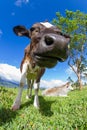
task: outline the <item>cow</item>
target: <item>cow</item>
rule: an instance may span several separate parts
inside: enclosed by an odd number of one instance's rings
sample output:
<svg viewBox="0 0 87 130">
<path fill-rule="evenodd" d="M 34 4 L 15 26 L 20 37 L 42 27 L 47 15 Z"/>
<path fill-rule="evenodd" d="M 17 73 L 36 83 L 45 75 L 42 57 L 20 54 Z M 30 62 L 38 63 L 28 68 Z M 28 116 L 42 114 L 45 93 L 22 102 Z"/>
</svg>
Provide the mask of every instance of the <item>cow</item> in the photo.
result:
<svg viewBox="0 0 87 130">
<path fill-rule="evenodd" d="M 20 68 L 21 74 L 20 85 L 19 89 L 18 94 L 12 106 L 12 110 L 14 111 L 20 108 L 21 100 L 22 93 L 24 85 L 26 84 L 26 79 L 27 81 L 27 88 L 28 86 L 27 90 L 27 94 L 26 98 L 29 99 L 27 98 L 31 98 L 32 94 L 32 88 L 34 84 L 35 93 L 34 104 L 34 106 L 37 108 L 39 108 L 39 104 L 38 95 L 40 80 L 45 71 L 45 68 L 44 67 L 40 67 L 38 66 L 34 63 L 32 58 L 29 53 L 30 51 L 30 44 L 25 50 L 25 52 L 23 60 L 21 62 Z M 30 92 L 29 94 L 29 90 L 30 88 Z"/>
<path fill-rule="evenodd" d="M 68 92 L 72 90 L 73 90 L 73 88 L 70 83 L 71 82 L 67 82 L 66 84 L 55 87 L 51 88 L 49 88 L 43 91 L 42 94 L 44 96 L 58 96 L 67 97 Z"/>
<path fill-rule="evenodd" d="M 21 72 L 21 77 L 19 91 L 17 96 L 12 106 L 12 110 L 16 110 L 20 108 L 22 92 L 24 84 L 27 78 L 27 82 L 30 87 L 34 86 L 35 91 L 34 106 L 37 108 L 39 108 L 39 104 L 38 93 L 39 88 L 40 80 L 45 71 L 45 68 L 50 68 L 54 67 L 57 63 L 58 61 L 60 62 L 64 62 L 68 57 L 68 44 L 70 40 L 70 36 L 67 35 L 63 33 L 62 32 L 59 28 L 53 25 L 48 22 L 38 22 L 40 23 L 35 23 L 30 29 L 26 29 L 26 27 L 19 25 L 14 27 L 13 30 L 14 31 L 16 35 L 21 36 L 25 36 L 31 39 L 31 41 L 29 45 L 25 48 L 25 52 L 24 57 L 21 63 L 21 67 L 20 67 L 22 74 Z"/>
</svg>

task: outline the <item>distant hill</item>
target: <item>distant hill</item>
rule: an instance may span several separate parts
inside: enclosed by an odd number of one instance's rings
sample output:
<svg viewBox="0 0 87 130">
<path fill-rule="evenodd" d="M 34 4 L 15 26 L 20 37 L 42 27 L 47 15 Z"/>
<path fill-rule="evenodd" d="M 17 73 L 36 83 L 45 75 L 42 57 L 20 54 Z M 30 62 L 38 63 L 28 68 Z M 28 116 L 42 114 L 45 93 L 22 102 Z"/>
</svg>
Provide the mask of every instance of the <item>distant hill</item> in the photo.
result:
<svg viewBox="0 0 87 130">
<path fill-rule="evenodd" d="M 19 85 L 19 83 L 12 82 L 4 79 L 0 78 L 0 86 L 12 87 L 15 88 L 13 87 L 18 87 Z"/>
</svg>

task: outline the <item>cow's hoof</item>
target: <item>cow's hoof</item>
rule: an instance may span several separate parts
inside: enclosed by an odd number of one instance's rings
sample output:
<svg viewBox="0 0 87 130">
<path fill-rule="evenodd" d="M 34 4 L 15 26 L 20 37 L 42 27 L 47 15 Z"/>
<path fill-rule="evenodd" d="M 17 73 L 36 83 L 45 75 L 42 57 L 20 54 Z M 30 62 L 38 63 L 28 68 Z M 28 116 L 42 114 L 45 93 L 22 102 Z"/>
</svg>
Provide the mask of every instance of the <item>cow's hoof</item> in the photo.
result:
<svg viewBox="0 0 87 130">
<path fill-rule="evenodd" d="M 33 106 L 37 109 L 41 108 L 37 105 L 35 105 Z"/>
<path fill-rule="evenodd" d="M 19 109 L 20 107 L 20 105 L 14 104 L 11 108 L 12 111 L 15 111 Z"/>
<path fill-rule="evenodd" d="M 40 108 L 39 103 L 38 101 L 38 103 L 34 102 L 34 106 L 37 110 L 38 109 Z"/>
</svg>

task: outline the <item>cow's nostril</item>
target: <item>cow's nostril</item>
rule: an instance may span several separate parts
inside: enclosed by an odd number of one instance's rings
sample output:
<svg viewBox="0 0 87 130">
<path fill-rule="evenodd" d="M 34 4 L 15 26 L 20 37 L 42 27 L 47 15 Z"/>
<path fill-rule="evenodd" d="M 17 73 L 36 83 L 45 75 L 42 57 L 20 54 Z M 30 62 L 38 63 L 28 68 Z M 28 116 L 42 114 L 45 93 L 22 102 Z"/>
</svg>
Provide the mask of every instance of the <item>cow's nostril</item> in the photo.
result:
<svg viewBox="0 0 87 130">
<path fill-rule="evenodd" d="M 54 39 L 53 38 L 49 36 L 45 36 L 45 41 L 46 45 L 52 45 L 54 41 Z"/>
</svg>

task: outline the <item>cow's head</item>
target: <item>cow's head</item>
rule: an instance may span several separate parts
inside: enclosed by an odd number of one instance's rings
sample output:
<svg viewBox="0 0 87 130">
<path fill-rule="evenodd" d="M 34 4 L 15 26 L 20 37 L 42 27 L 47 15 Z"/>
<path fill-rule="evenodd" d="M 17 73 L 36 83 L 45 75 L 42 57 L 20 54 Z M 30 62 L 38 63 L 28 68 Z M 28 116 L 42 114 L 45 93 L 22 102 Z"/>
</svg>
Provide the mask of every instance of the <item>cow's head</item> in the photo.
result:
<svg viewBox="0 0 87 130">
<path fill-rule="evenodd" d="M 55 26 L 47 22 L 39 22 L 41 23 L 37 23 L 33 25 L 30 29 L 27 29 L 23 26 L 17 26 L 13 28 L 14 32 L 19 36 L 26 36 L 31 39 L 30 48 L 30 54 L 35 62 L 37 64 L 41 67 L 46 67 L 50 68 L 56 65 L 58 61 L 62 62 L 66 60 L 68 56 L 68 44 L 70 40 L 70 37 L 67 35 L 62 33 L 61 30 L 60 30 Z"/>
</svg>

